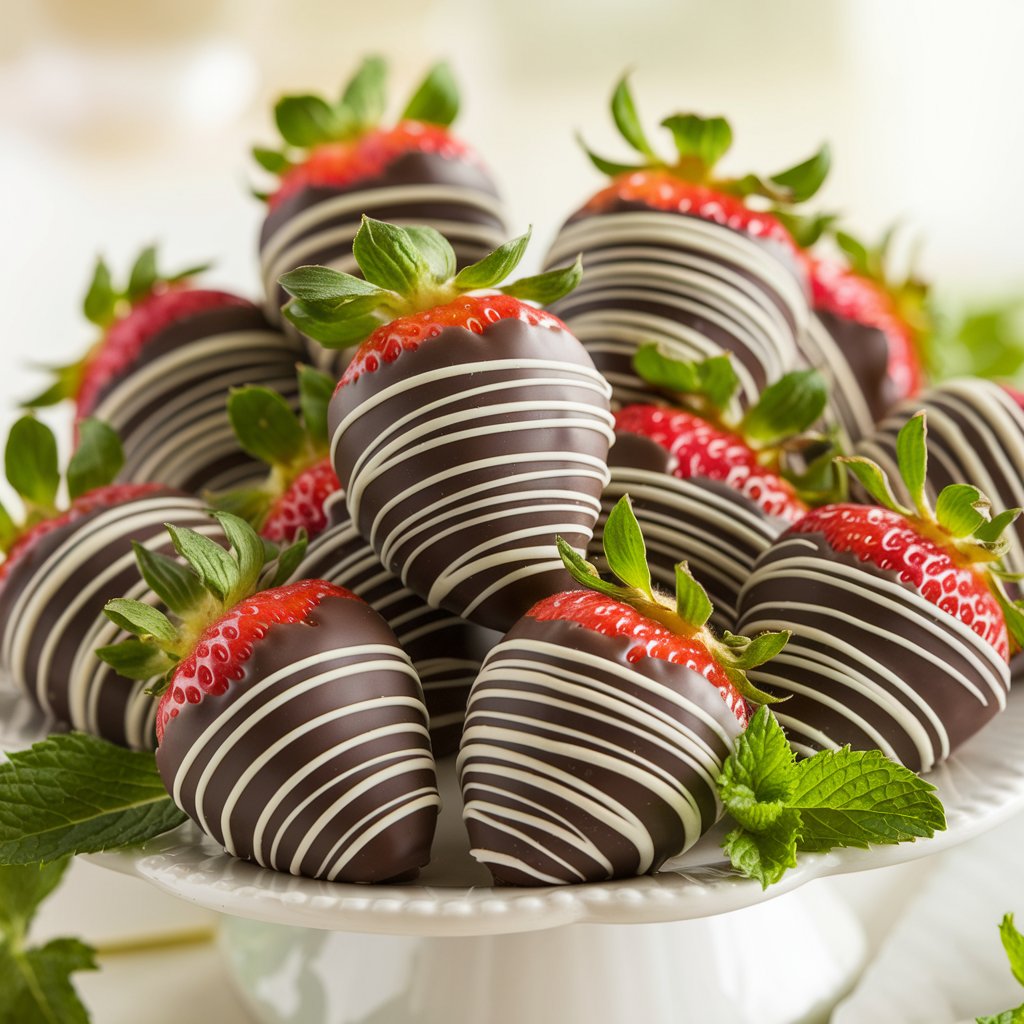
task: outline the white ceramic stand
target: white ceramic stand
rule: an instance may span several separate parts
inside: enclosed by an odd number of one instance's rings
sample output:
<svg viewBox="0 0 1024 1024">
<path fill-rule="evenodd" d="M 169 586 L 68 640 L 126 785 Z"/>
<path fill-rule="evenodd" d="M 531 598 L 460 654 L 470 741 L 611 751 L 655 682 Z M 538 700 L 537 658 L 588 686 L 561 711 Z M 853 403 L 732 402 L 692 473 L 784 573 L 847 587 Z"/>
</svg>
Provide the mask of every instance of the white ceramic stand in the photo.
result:
<svg viewBox="0 0 1024 1024">
<path fill-rule="evenodd" d="M 457 938 L 375 935 L 329 932 L 225 918 L 221 946 L 243 1000 L 262 1024 L 656 1024 L 818 1024 L 851 989 L 864 965 L 867 947 L 858 921 L 824 882 L 817 882 L 770 902 L 705 919 L 646 925 L 581 924 L 539 931 Z"/>
</svg>

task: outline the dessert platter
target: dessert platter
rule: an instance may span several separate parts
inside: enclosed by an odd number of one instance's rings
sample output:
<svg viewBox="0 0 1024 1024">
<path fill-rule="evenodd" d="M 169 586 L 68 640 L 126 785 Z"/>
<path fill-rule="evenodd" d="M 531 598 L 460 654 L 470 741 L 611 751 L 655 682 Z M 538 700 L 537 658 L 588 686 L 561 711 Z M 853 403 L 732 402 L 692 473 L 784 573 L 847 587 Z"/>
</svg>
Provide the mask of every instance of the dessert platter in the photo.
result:
<svg viewBox="0 0 1024 1024">
<path fill-rule="evenodd" d="M 822 1018 L 858 976 L 866 946 L 853 914 L 823 884 L 830 876 L 918 859 L 962 843 L 1024 809 L 1024 696 L 1010 685 L 1024 645 L 1024 396 L 996 381 L 926 381 L 928 325 L 921 283 L 886 273 L 886 244 L 873 251 L 804 208 L 828 173 L 829 149 L 772 176 L 723 177 L 715 168 L 732 143 L 727 121 L 683 113 L 664 120 L 677 152 L 663 160 L 645 136 L 626 79 L 613 91 L 612 117 L 639 165 L 588 155 L 608 182 L 564 222 L 538 274 L 515 277 L 532 232 L 507 240 L 498 193 L 478 156 L 448 131 L 458 100 L 446 65 L 433 67 L 395 126 L 382 127 L 385 64 L 369 57 L 336 100 L 284 96 L 274 110 L 283 146 L 253 152 L 273 180 L 259 250 L 265 294 L 260 303 L 193 283 L 203 267 L 167 274 L 147 248 L 120 284 L 99 260 L 83 308 L 100 338 L 28 407 L 75 402 L 73 453 L 62 475 L 55 434 L 29 411 L 10 430 L 4 464 L 24 517 L 0 516 L 0 749 L 0 864 L 44 864 L 76 853 L 225 916 L 224 950 L 243 994 L 262 1021 L 328 1022 L 592 1020 L 811 1022 Z"/>
</svg>

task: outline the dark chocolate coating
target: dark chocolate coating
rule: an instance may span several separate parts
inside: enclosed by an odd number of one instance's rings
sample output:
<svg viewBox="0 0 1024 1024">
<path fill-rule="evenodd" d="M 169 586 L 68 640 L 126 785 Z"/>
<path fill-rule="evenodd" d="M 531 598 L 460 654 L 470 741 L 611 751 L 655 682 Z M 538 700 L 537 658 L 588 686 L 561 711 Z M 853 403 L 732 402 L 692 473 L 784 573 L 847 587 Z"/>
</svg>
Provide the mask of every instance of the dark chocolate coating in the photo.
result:
<svg viewBox="0 0 1024 1024">
<path fill-rule="evenodd" d="M 115 378 L 101 393 L 92 415 L 110 424 L 122 439 L 126 460 L 119 479 L 136 482 L 159 481 L 187 491 L 218 490 L 257 485 L 265 477 L 266 466 L 240 449 L 225 408 L 229 389 L 254 384 L 277 390 L 298 410 L 298 391 L 294 365 L 305 356 L 302 345 L 270 325 L 257 307 L 248 305 L 217 307 L 178 320 L 149 339 L 129 371 Z"/>
<path fill-rule="evenodd" d="M 285 197 L 267 215 L 260 234 L 259 249 L 269 318 L 280 321 L 280 308 L 289 297 L 276 282 L 284 273 L 303 265 L 324 265 L 348 273 L 360 273 L 352 255 L 352 243 L 363 214 L 377 219 L 405 225 L 423 225 L 438 228 L 453 246 L 459 268 L 478 261 L 508 238 L 494 182 L 479 164 L 427 152 L 409 152 L 396 159 L 379 175 L 342 188 L 306 187 Z M 332 367 L 340 374 L 347 360 L 309 340 L 310 354 L 319 365 Z"/>
<path fill-rule="evenodd" d="M 979 378 L 964 378 L 945 381 L 899 404 L 857 448 L 857 454 L 872 458 L 886 469 L 893 488 L 903 501 L 909 501 L 898 472 L 895 453 L 897 432 L 915 412 L 923 409 L 927 412 L 928 494 L 933 501 L 942 488 L 952 483 L 969 483 L 979 488 L 992 503 L 993 512 L 1024 506 L 1024 412 L 1013 396 L 997 383 Z M 1024 517 L 1020 518 L 1005 532 L 1012 546 L 1004 561 L 1012 572 L 1024 572 Z"/>
<path fill-rule="evenodd" d="M 579 287 L 550 307 L 577 334 L 613 387 L 613 402 L 623 405 L 650 400 L 657 393 L 632 371 L 632 356 L 641 343 L 659 342 L 680 359 L 698 360 L 729 351 L 741 378 L 740 405 L 752 405 L 765 386 L 801 364 L 796 342 L 808 319 L 806 283 L 792 255 L 775 242 L 679 212 L 654 210 L 638 202 L 620 201 L 605 209 L 579 211 L 564 225 L 545 261 L 551 267 L 582 250 L 586 275 Z"/>
<path fill-rule="evenodd" d="M 602 512 L 595 530 L 591 559 L 602 572 L 608 569 L 601 554 L 604 526 L 613 507 L 624 494 L 629 495 L 646 543 L 647 555 L 654 582 L 670 594 L 675 592 L 675 565 L 685 560 L 696 579 L 705 587 L 714 607 L 712 626 L 735 631 L 738 595 L 757 558 L 786 527 L 785 522 L 767 514 L 749 498 L 720 482 L 702 478 L 681 479 L 672 475 L 670 453 L 649 438 L 617 430 L 615 442 L 609 454 L 610 481 L 602 495 Z"/>
<path fill-rule="evenodd" d="M 370 883 L 410 877 L 428 862 L 439 803 L 421 692 L 416 676 L 387 625 L 368 605 L 355 598 L 329 596 L 301 623 L 271 625 L 243 666 L 243 676 L 221 696 L 206 696 L 197 704 L 181 704 L 177 717 L 168 722 L 156 757 L 161 776 L 179 807 L 231 854 L 280 871 L 330 880 Z"/>
<path fill-rule="evenodd" d="M 0 588 L 0 664 L 18 688 L 48 715 L 74 728 L 125 746 L 141 748 L 154 746 L 155 701 L 143 693 L 148 683 L 124 679 L 93 654 L 96 648 L 123 640 L 128 636 L 102 614 L 107 601 L 120 596 L 155 602 L 155 597 L 141 579 L 131 545 L 132 538 L 154 550 L 173 555 L 174 550 L 164 525 L 165 521 L 209 535 L 220 533 L 199 500 L 167 489 L 158 489 L 113 506 L 98 509 L 42 535 L 12 565 Z"/>
<path fill-rule="evenodd" d="M 721 814 L 714 781 L 742 728 L 714 685 L 690 668 L 649 657 L 629 661 L 630 639 L 605 636 L 569 621 L 539 621 L 525 616 L 490 654 L 472 690 L 458 766 L 472 851 L 500 884 L 527 886 L 601 881 L 657 871 L 664 861 L 688 849 Z"/>
<path fill-rule="evenodd" d="M 573 587 L 554 546 L 556 533 L 580 551 L 586 548 L 599 512 L 611 431 L 607 389 L 581 345 L 554 320 L 541 315 L 541 325 L 506 319 L 486 325 L 478 335 L 464 328 L 444 328 L 439 336 L 337 390 L 328 415 L 335 467 L 357 528 L 377 552 L 385 566 L 432 607 L 443 607 L 484 626 L 504 631 L 540 598 Z"/>
<path fill-rule="evenodd" d="M 874 422 L 880 420 L 898 399 L 894 382 L 888 375 L 889 345 L 884 333 L 879 329 L 824 310 L 818 310 L 815 314 L 834 341 L 865 398 Z"/>
<path fill-rule="evenodd" d="M 409 656 L 422 683 L 430 724 L 430 740 L 437 759 L 457 752 L 469 689 L 486 654 L 501 636 L 442 610 L 432 609 L 381 564 L 375 552 L 357 532 L 347 512 L 343 493 L 339 491 L 328 500 L 328 526 L 312 541 L 293 579 L 318 578 L 327 580 L 352 591 L 372 606 L 391 626 L 401 647 Z"/>
<path fill-rule="evenodd" d="M 752 637 L 766 630 L 790 629 L 794 633 L 782 652 L 766 664 L 747 672 L 755 686 L 788 699 L 774 709 L 797 749 L 805 753 L 849 744 L 856 749 L 880 749 L 915 771 L 931 770 L 1004 708 L 1010 680 L 1007 663 L 986 640 L 924 598 L 894 571 L 880 569 L 850 553 L 836 553 L 821 534 L 788 531 L 759 559 L 740 598 L 739 633 Z"/>
</svg>

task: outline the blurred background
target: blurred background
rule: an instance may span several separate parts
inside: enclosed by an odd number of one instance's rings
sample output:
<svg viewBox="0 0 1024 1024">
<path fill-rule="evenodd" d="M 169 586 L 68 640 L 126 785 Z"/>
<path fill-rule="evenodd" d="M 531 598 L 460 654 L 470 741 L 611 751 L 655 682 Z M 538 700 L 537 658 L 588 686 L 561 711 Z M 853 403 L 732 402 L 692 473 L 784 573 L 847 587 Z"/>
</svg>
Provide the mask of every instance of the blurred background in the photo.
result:
<svg viewBox="0 0 1024 1024">
<path fill-rule="evenodd" d="M 920 263 L 951 323 L 967 311 L 997 310 L 974 322 L 974 342 L 1001 375 L 1020 365 L 1017 297 L 1024 297 L 1024 205 L 1017 200 L 1024 145 L 1023 4 L 1008 0 L 900 0 L 632 0 L 361 0 L 4 0 L 0 52 L 0 292 L 6 319 L 0 338 L 0 430 L 5 435 L 18 401 L 45 383 L 27 364 L 68 362 L 92 340 L 79 306 L 97 253 L 104 252 L 121 277 L 142 245 L 157 241 L 170 268 L 214 259 L 210 283 L 257 294 L 256 238 L 264 211 L 249 189 L 261 182 L 248 152 L 253 143 L 274 145 L 271 104 L 282 91 L 336 93 L 361 56 L 376 51 L 391 60 L 394 112 L 434 59 L 449 58 L 464 92 L 457 132 L 478 147 L 503 188 L 514 229 L 534 224 L 533 270 L 561 221 L 602 183 L 573 140 L 578 130 L 598 152 L 625 157 L 606 109 L 616 77 L 630 67 L 640 113 L 649 129 L 677 109 L 730 116 L 737 137 L 726 171 L 774 171 L 801 160 L 827 138 L 833 144 L 834 172 L 815 205 L 843 214 L 853 232 L 872 239 L 897 218 L 923 238 Z M 76 865 L 69 884 L 42 917 L 42 931 L 118 939 L 145 929 L 187 930 L 207 920 L 147 889 L 86 865 Z M 187 1012 L 193 1001 L 201 1019 L 243 1020 L 206 952 L 188 964 L 194 984 L 180 992 L 174 970 L 144 973 L 152 1022 Z M 927 871 L 916 866 L 842 880 L 877 943 Z M 99 1021 L 137 1020 L 139 968 L 121 961 L 82 983 Z M 1007 908 L 1024 912 L 1024 892 L 1006 892 Z"/>
</svg>

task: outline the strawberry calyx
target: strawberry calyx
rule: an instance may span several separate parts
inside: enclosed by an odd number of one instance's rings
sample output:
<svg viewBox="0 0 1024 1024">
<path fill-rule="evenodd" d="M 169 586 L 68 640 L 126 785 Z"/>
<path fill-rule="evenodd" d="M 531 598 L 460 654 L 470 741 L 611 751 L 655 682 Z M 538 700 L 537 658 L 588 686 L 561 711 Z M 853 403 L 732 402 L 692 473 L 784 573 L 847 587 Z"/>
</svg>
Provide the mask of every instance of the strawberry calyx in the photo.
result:
<svg viewBox="0 0 1024 1024">
<path fill-rule="evenodd" d="M 886 473 L 878 464 L 863 456 L 838 456 L 835 461 L 845 466 L 880 506 L 905 518 L 920 535 L 954 556 L 958 564 L 970 568 L 985 581 L 1002 610 L 1008 631 L 1018 647 L 1024 645 L 1024 602 L 1011 600 L 1002 581 L 1016 578 L 1004 570 L 1002 560 L 1011 546 L 1006 532 L 1022 513 L 1022 508 L 1012 508 L 994 514 L 989 500 L 976 486 L 964 483 L 949 484 L 940 491 L 933 506 L 927 494 L 927 432 L 926 413 L 922 410 L 906 422 L 897 435 L 896 452 L 898 469 L 912 506 L 903 505 L 894 494 Z"/>
<path fill-rule="evenodd" d="M 642 380 L 666 394 L 677 407 L 692 413 L 724 435 L 734 437 L 751 450 L 758 465 L 774 473 L 792 486 L 800 500 L 808 504 L 830 503 L 845 498 L 845 477 L 835 469 L 833 460 L 838 452 L 837 436 L 810 430 L 825 410 L 828 398 L 828 385 L 821 373 L 812 369 L 792 371 L 767 387 L 754 405 L 741 413 L 735 399 L 741 384 L 728 352 L 700 361 L 675 360 L 654 342 L 640 346 L 633 358 L 633 367 Z"/>
<path fill-rule="evenodd" d="M 134 636 L 98 649 L 95 654 L 128 679 L 160 678 L 147 692 L 156 697 L 163 694 L 178 663 L 191 654 L 202 634 L 228 611 L 260 591 L 279 587 L 293 574 L 306 550 L 305 534 L 283 550 L 263 540 L 244 520 L 228 512 L 213 512 L 229 543 L 229 552 L 209 538 L 189 529 L 165 524 L 175 549 L 184 563 L 134 542 L 133 547 L 142 578 L 167 609 L 169 614 L 141 601 L 119 598 L 108 601 L 103 610 L 108 619 Z"/>
<path fill-rule="evenodd" d="M 304 334 L 333 349 L 362 342 L 381 325 L 451 304 L 465 293 L 489 291 L 544 305 L 564 296 L 578 284 L 582 274 L 580 257 L 572 265 L 502 285 L 522 260 L 531 235 L 531 230 L 503 245 L 478 262 L 457 271 L 455 251 L 440 233 L 429 227 L 401 227 L 364 216 L 353 242 L 353 254 L 363 276 L 358 277 L 320 266 L 304 266 L 283 275 L 278 282 L 292 298 L 283 308 L 283 315 Z"/>
<path fill-rule="evenodd" d="M 604 529 L 603 550 L 610 571 L 620 582 L 608 582 L 561 537 L 556 538 L 558 550 L 567 571 L 582 586 L 628 605 L 646 618 L 659 624 L 673 634 L 699 643 L 722 669 L 732 684 L 745 700 L 758 704 L 777 703 L 778 699 L 757 688 L 746 675 L 746 671 L 764 663 L 780 652 L 789 639 L 790 631 L 768 632 L 752 639 L 725 632 L 719 638 L 707 624 L 714 609 L 704 588 L 694 579 L 685 561 L 676 566 L 676 591 L 674 599 L 653 587 L 643 536 L 628 495 L 624 495 L 612 509 Z"/>
<path fill-rule="evenodd" d="M 91 493 L 112 483 L 123 465 L 124 457 L 119 438 L 114 430 L 97 419 L 87 419 L 80 422 L 78 445 L 68 464 L 64 475 L 70 506 L 64 509 L 58 499 L 61 481 L 56 439 L 52 431 L 30 414 L 25 414 L 11 427 L 5 451 L 5 468 L 7 481 L 21 499 L 23 510 L 22 520 L 17 522 L 4 506 L 0 505 L 0 550 L 10 558 L 16 552 L 23 554 L 27 544 L 43 534 L 42 525 L 66 516 Z"/>
<path fill-rule="evenodd" d="M 155 297 L 186 285 L 189 279 L 206 270 L 210 264 L 195 265 L 173 273 L 163 272 L 158 267 L 157 250 L 154 245 L 142 250 L 132 265 L 127 281 L 123 287 L 115 287 L 109 267 L 102 257 L 98 257 L 92 278 L 83 301 L 83 312 L 88 321 L 100 329 L 101 335 L 89 348 L 81 359 L 67 365 L 42 367 L 55 378 L 52 384 L 42 392 L 21 404 L 28 408 L 37 408 L 57 404 L 68 399 L 79 400 L 91 377 L 95 377 L 96 363 L 102 356 L 109 332 L 133 312 Z M 222 293 L 210 293 L 220 300 L 242 301 Z M 110 376 L 109 370 L 101 375 Z"/>
<path fill-rule="evenodd" d="M 387 64 L 379 55 L 365 58 L 335 101 L 308 94 L 282 96 L 274 106 L 274 119 L 284 145 L 280 150 L 256 146 L 251 153 L 260 167 L 281 179 L 278 189 L 270 195 L 260 195 L 274 204 L 286 193 L 295 190 L 288 185 L 294 173 L 310 162 L 319 165 L 310 179 L 300 173 L 301 183 L 341 184 L 340 179 L 364 177 L 373 172 L 362 166 L 382 154 L 359 151 L 358 144 L 376 132 L 387 107 Z M 437 129 L 427 143 L 443 145 L 447 130 L 459 112 L 458 89 L 448 64 L 440 61 L 430 69 L 405 106 L 398 123 L 402 134 L 409 136 L 406 148 L 421 148 L 414 126 Z"/>
<path fill-rule="evenodd" d="M 733 136 L 730 124 L 723 116 L 705 117 L 690 113 L 676 113 L 659 122 L 672 136 L 676 153 L 668 160 L 662 159 L 651 144 L 641 124 L 626 75 L 616 85 L 611 101 L 612 117 L 622 137 L 641 158 L 640 163 L 628 164 L 608 160 L 593 152 L 580 140 L 589 159 L 599 171 L 616 179 L 640 172 L 663 172 L 677 180 L 708 188 L 719 195 L 737 197 L 744 200 L 750 197 L 761 197 L 783 206 L 799 204 L 811 198 L 823 184 L 830 165 L 830 149 L 826 143 L 810 158 L 792 167 L 766 177 L 749 174 L 739 177 L 719 177 L 714 172 L 719 161 L 731 148 Z"/>
<path fill-rule="evenodd" d="M 226 411 L 241 449 L 270 468 L 265 480 L 258 486 L 204 495 L 212 507 L 243 517 L 258 531 L 262 531 L 274 506 L 289 490 L 302 475 L 325 459 L 328 453 L 327 408 L 335 386 L 333 378 L 308 365 L 302 364 L 297 367 L 301 418 L 294 411 L 281 394 L 265 387 L 249 386 L 233 389 L 229 394 Z"/>
</svg>

